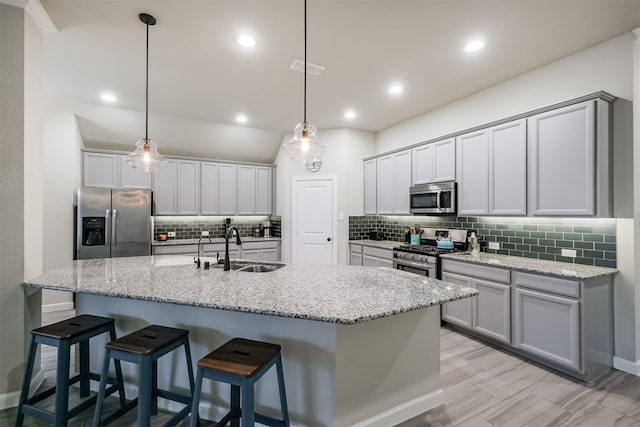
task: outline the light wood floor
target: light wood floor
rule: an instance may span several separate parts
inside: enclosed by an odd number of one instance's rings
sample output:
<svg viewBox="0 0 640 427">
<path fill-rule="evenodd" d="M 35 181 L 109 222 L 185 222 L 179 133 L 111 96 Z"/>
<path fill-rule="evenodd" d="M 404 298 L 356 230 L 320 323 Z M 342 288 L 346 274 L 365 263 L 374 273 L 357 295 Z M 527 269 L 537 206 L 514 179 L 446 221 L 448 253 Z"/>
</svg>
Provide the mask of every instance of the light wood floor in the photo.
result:
<svg viewBox="0 0 640 427">
<path fill-rule="evenodd" d="M 640 377 L 613 370 L 588 384 L 576 381 L 501 351 L 494 347 L 442 327 L 441 332 L 441 372 L 445 404 L 401 425 L 401 427 L 446 426 L 476 427 L 505 426 L 523 427 L 562 426 L 596 427 L 619 426 L 640 426 Z M 46 373 L 45 385 L 53 384 L 55 377 L 55 353 L 43 346 L 42 365 Z M 68 426 L 91 426 L 93 415 L 92 407 L 72 420 Z M 73 316 L 73 311 L 43 314 L 43 324 L 53 323 Z M 13 426 L 15 421 L 15 408 L 0 411 L 0 426 Z M 134 410 L 112 425 L 123 426 L 136 426 Z M 153 419 L 153 426 L 163 425 L 171 414 L 162 413 Z M 48 424 L 30 417 L 25 417 L 25 426 L 40 426 Z M 105 413 L 117 407 L 117 398 L 109 397 L 106 402 Z M 185 421 L 180 426 L 188 425 Z"/>
</svg>

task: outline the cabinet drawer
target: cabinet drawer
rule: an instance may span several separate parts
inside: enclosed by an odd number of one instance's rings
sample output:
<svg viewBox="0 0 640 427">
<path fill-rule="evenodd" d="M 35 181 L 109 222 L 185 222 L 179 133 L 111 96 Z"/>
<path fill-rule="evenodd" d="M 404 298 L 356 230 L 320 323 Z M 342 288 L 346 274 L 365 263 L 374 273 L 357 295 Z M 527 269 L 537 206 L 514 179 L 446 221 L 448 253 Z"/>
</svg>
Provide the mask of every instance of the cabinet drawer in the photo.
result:
<svg viewBox="0 0 640 427">
<path fill-rule="evenodd" d="M 515 282 L 516 286 L 529 288 L 571 297 L 576 298 L 580 298 L 580 283 L 576 281 L 545 276 L 538 275 L 519 272 L 515 272 Z"/>
<path fill-rule="evenodd" d="M 279 242 L 277 241 L 259 241 L 255 242 L 247 242 L 242 244 L 242 250 L 265 249 L 277 249 Z M 236 240 L 232 239 L 234 245 Z"/>
<path fill-rule="evenodd" d="M 393 258 L 393 252 L 394 251 L 385 249 L 373 247 L 365 246 L 364 245 L 362 250 L 365 255 L 376 256 L 374 257 L 384 258 L 392 260 Z"/>
<path fill-rule="evenodd" d="M 171 246 L 155 246 L 151 249 L 154 255 L 179 254 L 196 255 L 198 249 L 197 245 L 175 245 Z"/>
<path fill-rule="evenodd" d="M 511 271 L 507 269 L 497 268 L 480 265 L 477 264 L 454 261 L 447 259 L 442 259 L 442 272 L 446 271 L 450 272 L 474 277 L 498 282 L 509 283 L 511 282 Z"/>
<path fill-rule="evenodd" d="M 350 244 L 350 249 L 352 253 L 356 253 L 361 254 L 362 252 L 362 245 L 358 244 Z"/>
</svg>

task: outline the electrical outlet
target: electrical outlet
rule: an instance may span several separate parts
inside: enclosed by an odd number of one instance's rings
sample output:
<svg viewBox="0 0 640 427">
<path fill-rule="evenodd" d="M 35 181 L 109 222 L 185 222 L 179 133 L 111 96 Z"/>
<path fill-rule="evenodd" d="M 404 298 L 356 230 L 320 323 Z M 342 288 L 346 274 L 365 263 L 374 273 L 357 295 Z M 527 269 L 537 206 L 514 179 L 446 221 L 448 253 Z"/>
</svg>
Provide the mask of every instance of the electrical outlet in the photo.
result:
<svg viewBox="0 0 640 427">
<path fill-rule="evenodd" d="M 576 258 L 576 250 L 570 249 L 562 249 L 561 254 L 561 255 L 565 257 Z"/>
<path fill-rule="evenodd" d="M 175 231 L 172 231 L 168 232 L 168 237 L 172 237 L 174 238 L 176 237 L 176 233 Z"/>
<path fill-rule="evenodd" d="M 500 248 L 500 243 L 498 242 L 489 242 L 488 244 L 488 248 L 492 250 L 499 250 Z"/>
<path fill-rule="evenodd" d="M 206 237 L 210 236 L 209 235 L 209 231 L 201 231 L 201 236 Z"/>
</svg>

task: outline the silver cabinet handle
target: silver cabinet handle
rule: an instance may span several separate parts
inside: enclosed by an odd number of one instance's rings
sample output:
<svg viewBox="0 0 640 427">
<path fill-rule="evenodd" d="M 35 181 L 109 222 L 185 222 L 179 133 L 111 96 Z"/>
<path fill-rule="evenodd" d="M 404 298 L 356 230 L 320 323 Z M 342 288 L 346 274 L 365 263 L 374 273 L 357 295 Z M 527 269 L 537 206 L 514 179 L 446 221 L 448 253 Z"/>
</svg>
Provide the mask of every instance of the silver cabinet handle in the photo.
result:
<svg viewBox="0 0 640 427">
<path fill-rule="evenodd" d="M 110 245 L 110 235 L 111 231 L 110 214 L 110 209 L 106 209 L 105 214 L 105 231 L 104 229 L 105 235 L 105 243 L 107 247 L 107 250 Z"/>
<path fill-rule="evenodd" d="M 441 195 L 442 191 L 438 191 L 437 194 L 437 208 L 441 208 L 440 199 L 441 199 Z"/>
<path fill-rule="evenodd" d="M 113 209 L 112 220 L 112 229 L 111 227 L 112 235 L 112 244 L 113 246 L 117 245 L 116 237 L 117 211 L 116 209 Z"/>
</svg>

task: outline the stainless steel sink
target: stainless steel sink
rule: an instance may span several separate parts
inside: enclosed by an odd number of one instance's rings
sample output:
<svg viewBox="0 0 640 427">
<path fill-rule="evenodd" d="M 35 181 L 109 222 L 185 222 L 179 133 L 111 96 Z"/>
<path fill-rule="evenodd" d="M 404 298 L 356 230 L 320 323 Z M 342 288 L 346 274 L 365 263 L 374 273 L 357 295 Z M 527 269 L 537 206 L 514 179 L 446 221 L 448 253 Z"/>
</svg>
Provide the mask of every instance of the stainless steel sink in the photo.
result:
<svg viewBox="0 0 640 427">
<path fill-rule="evenodd" d="M 236 271 L 243 272 L 252 272 L 257 273 L 266 272 L 270 272 L 274 271 L 283 267 L 285 265 L 262 264 L 253 264 L 239 269 Z"/>
</svg>

